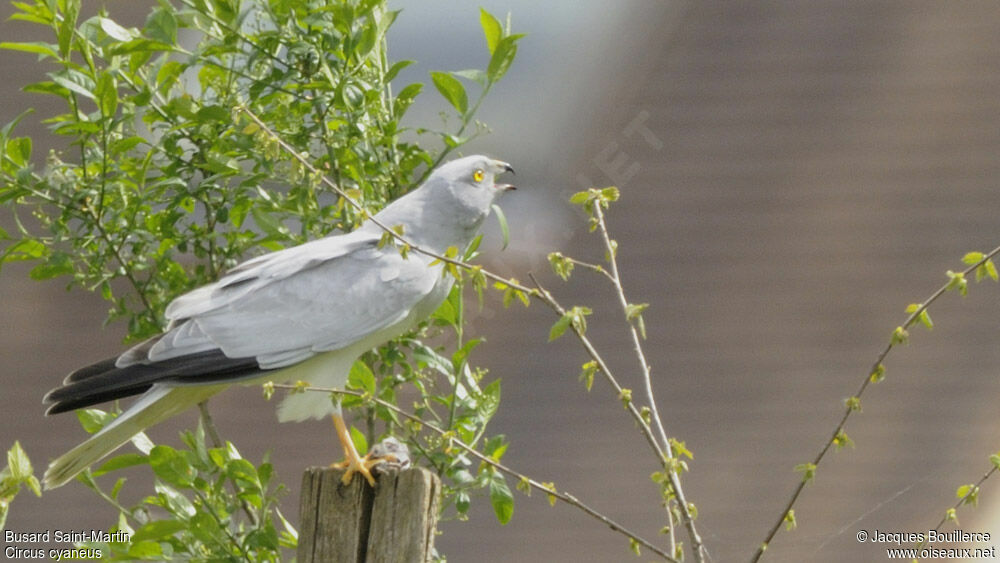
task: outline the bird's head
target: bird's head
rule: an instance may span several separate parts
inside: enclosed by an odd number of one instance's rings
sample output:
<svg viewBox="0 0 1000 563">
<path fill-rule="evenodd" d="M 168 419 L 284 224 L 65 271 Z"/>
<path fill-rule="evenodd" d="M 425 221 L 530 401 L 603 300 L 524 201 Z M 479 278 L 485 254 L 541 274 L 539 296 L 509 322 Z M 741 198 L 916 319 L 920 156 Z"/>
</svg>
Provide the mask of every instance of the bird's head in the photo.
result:
<svg viewBox="0 0 1000 563">
<path fill-rule="evenodd" d="M 510 164 L 481 155 L 473 155 L 451 161 L 439 167 L 432 176 L 444 181 L 451 188 L 452 194 L 467 206 L 486 212 L 499 196 L 508 191 L 516 189 L 513 185 L 502 183 L 497 183 L 497 176 L 506 172 L 514 172 Z"/>
<path fill-rule="evenodd" d="M 388 225 L 404 225 L 406 235 L 415 243 L 436 251 L 442 251 L 451 246 L 463 248 L 471 241 L 490 212 L 492 206 L 503 193 L 515 189 L 511 184 L 497 183 L 497 177 L 505 172 L 514 172 L 508 163 L 480 155 L 475 155 L 457 159 L 444 164 L 433 171 L 419 188 L 393 202 L 375 216 Z"/>
</svg>

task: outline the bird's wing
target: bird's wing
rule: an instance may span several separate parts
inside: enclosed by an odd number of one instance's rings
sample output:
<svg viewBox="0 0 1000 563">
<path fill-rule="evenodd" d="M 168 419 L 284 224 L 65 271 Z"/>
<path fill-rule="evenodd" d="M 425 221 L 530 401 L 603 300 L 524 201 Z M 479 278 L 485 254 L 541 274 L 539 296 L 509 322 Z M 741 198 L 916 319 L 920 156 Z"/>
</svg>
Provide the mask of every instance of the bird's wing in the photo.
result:
<svg viewBox="0 0 1000 563">
<path fill-rule="evenodd" d="M 333 238 L 336 244 L 295 247 L 294 252 L 280 252 L 240 267 L 216 283 L 180 297 L 166 311 L 171 324 L 167 332 L 155 340 L 141 345 L 118 361 L 118 368 L 134 363 L 153 363 L 219 349 L 228 358 L 255 358 L 262 369 L 272 369 L 297 363 L 319 352 L 343 348 L 407 318 L 417 304 L 430 294 L 440 277 L 440 268 L 430 266 L 427 256 L 414 253 L 404 258 L 394 247 L 378 248 L 378 238 L 345 236 Z"/>
<path fill-rule="evenodd" d="M 365 342 L 365 338 L 377 333 L 387 339 L 395 335 L 382 332 L 408 319 L 429 314 L 427 298 L 441 278 L 440 267 L 430 266 L 430 258 L 413 252 L 405 258 L 392 247 L 378 248 L 378 238 L 345 235 L 331 244 L 307 245 L 275 253 L 241 266 L 218 282 L 182 296 L 171 305 L 172 323 L 165 333 L 141 343 L 115 359 L 96 363 L 71 373 L 61 386 L 45 396 L 50 415 L 144 392 L 157 383 L 202 385 L 246 379 L 262 372 L 294 365 L 318 354 Z"/>
</svg>

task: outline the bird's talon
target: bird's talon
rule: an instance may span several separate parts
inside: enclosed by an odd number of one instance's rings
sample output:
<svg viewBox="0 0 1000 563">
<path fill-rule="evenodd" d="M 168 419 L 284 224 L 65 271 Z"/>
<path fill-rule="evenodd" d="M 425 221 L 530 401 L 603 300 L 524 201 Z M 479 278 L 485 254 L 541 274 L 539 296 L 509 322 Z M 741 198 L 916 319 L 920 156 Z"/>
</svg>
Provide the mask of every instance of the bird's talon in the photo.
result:
<svg viewBox="0 0 1000 563">
<path fill-rule="evenodd" d="M 373 488 L 376 482 L 371 470 L 377 465 L 390 460 L 387 458 L 395 456 L 378 457 L 374 457 L 369 454 L 356 460 L 352 460 L 348 459 L 341 462 L 332 463 L 329 467 L 346 470 L 340 481 L 345 485 L 349 485 L 355 474 L 359 474 L 363 476 Z"/>
</svg>

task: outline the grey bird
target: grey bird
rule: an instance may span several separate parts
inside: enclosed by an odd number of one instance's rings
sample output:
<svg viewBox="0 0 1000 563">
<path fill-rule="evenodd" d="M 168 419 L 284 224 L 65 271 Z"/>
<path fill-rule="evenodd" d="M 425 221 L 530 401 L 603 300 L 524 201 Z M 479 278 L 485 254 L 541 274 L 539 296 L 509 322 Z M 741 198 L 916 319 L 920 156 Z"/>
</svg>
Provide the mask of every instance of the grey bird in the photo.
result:
<svg viewBox="0 0 1000 563">
<path fill-rule="evenodd" d="M 405 333 L 436 310 L 448 294 L 454 281 L 431 256 L 414 251 L 404 255 L 392 245 L 380 246 L 383 230 L 370 219 L 354 232 L 330 236 L 249 260 L 228 271 L 220 280 L 175 298 L 166 309 L 166 331 L 112 358 L 71 372 L 60 387 L 46 394 L 47 414 L 65 412 L 141 393 L 141 397 L 110 424 L 50 464 L 43 478 L 46 488 L 57 488 L 131 439 L 136 434 L 199 403 L 234 384 L 257 385 L 267 382 L 304 381 L 315 387 L 344 389 L 352 364 L 363 353 Z M 479 155 L 450 161 L 432 172 L 421 186 L 387 205 L 374 218 L 388 227 L 401 226 L 406 239 L 418 247 L 442 255 L 452 246 L 462 250 L 471 243 L 499 196 L 514 187 L 494 181 L 499 174 L 513 170 L 509 164 Z M 346 481 L 358 472 L 374 485 L 370 468 L 377 460 L 361 458 L 352 444 L 339 406 L 323 393 L 289 394 L 278 406 L 278 419 L 283 422 L 332 416 L 345 453 Z"/>
</svg>

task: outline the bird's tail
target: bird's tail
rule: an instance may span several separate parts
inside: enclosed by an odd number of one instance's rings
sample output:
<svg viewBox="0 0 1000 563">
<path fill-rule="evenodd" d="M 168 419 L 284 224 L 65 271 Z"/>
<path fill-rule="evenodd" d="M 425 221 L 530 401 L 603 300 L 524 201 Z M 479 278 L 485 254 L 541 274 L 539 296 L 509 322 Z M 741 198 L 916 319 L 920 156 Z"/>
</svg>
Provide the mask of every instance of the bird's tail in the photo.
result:
<svg viewBox="0 0 1000 563">
<path fill-rule="evenodd" d="M 46 489 L 52 489 L 63 485 L 85 469 L 127 442 L 138 433 L 155 424 L 175 415 L 192 406 L 205 400 L 226 387 L 225 385 L 178 386 L 174 387 L 156 384 L 134 404 L 113 421 L 79 445 L 50 463 L 45 473 L 43 480 Z"/>
</svg>

